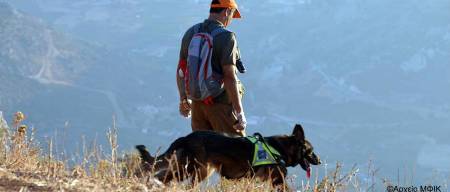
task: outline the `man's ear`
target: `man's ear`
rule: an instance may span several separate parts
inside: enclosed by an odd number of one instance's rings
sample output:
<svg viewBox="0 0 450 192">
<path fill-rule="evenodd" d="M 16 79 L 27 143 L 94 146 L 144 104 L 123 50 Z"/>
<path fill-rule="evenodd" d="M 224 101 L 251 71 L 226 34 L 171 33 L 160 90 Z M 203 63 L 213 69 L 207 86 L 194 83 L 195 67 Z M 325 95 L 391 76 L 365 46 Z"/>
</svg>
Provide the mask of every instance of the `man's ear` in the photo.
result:
<svg viewBox="0 0 450 192">
<path fill-rule="evenodd" d="M 296 140 L 301 141 L 305 141 L 305 137 L 303 128 L 300 124 L 296 124 L 293 131 L 292 135 L 294 136 Z"/>
<path fill-rule="evenodd" d="M 232 9 L 228 8 L 225 10 L 225 16 L 228 17 L 229 17 L 230 14 L 231 16 Z"/>
</svg>

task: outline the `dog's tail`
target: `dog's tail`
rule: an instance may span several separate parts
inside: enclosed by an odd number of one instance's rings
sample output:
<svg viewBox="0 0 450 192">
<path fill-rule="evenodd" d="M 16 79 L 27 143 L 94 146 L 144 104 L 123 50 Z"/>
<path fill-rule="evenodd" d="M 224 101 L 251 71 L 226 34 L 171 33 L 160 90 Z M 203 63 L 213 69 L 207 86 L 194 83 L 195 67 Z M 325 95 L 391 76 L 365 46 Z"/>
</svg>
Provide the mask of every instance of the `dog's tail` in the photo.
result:
<svg viewBox="0 0 450 192">
<path fill-rule="evenodd" d="M 166 152 L 166 154 L 171 154 L 175 152 L 176 151 L 178 151 L 183 148 L 186 147 L 186 143 L 187 141 L 186 137 L 181 137 L 177 139 L 176 139 L 170 146 Z"/>
<path fill-rule="evenodd" d="M 145 167 L 151 167 L 156 164 L 157 157 L 155 157 L 151 156 L 144 145 L 137 145 L 136 148 L 139 151 L 142 162 Z M 185 137 L 181 137 L 174 141 L 169 148 L 165 153 L 161 154 L 161 156 L 171 155 L 176 151 L 183 151 L 183 148 L 186 144 L 186 139 Z"/>
<path fill-rule="evenodd" d="M 136 148 L 139 152 L 143 163 L 150 165 L 150 166 L 154 164 L 155 162 L 155 158 L 150 155 L 150 153 L 149 153 L 144 145 L 137 145 Z"/>
</svg>

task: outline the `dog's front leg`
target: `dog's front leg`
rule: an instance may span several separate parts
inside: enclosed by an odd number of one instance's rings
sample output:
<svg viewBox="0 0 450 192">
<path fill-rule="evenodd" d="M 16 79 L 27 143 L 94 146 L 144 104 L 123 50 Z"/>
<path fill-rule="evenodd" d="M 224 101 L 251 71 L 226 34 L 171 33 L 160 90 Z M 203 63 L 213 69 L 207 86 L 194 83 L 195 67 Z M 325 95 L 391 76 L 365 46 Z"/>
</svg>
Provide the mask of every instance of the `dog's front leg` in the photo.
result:
<svg viewBox="0 0 450 192">
<path fill-rule="evenodd" d="M 269 169 L 269 175 L 272 186 L 273 187 L 278 191 L 291 191 L 288 186 L 286 180 L 287 170 L 285 167 L 281 166 L 271 166 Z"/>
</svg>

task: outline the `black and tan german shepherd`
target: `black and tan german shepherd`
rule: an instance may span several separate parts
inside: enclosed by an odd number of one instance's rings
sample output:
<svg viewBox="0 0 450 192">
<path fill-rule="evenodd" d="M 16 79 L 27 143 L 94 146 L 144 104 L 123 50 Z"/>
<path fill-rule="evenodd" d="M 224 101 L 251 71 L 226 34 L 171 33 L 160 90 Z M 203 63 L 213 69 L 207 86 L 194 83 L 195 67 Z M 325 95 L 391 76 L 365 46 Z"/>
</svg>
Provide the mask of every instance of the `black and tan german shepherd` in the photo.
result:
<svg viewBox="0 0 450 192">
<path fill-rule="evenodd" d="M 301 125 L 296 125 L 293 131 L 292 135 L 282 135 L 278 136 L 264 137 L 265 142 L 278 151 L 281 155 L 280 160 L 277 164 L 252 167 L 252 163 L 254 152 L 254 144 L 244 137 L 236 138 L 228 137 L 218 133 L 205 131 L 194 132 L 184 137 L 179 138 L 172 143 L 167 151 L 158 157 L 152 157 L 143 145 L 135 146 L 140 153 L 144 170 L 153 172 L 155 177 L 166 184 L 175 179 L 181 181 L 189 178 L 193 184 L 198 183 L 210 176 L 213 171 L 217 171 L 221 176 L 227 179 L 237 179 L 245 177 L 256 177 L 263 180 L 270 180 L 274 186 L 285 185 L 285 177 L 287 174 L 287 167 L 294 167 L 299 165 L 306 171 L 310 172 L 310 164 L 315 165 L 322 164 L 319 158 L 313 151 L 313 147 L 310 142 L 305 139 L 304 131 Z"/>
</svg>

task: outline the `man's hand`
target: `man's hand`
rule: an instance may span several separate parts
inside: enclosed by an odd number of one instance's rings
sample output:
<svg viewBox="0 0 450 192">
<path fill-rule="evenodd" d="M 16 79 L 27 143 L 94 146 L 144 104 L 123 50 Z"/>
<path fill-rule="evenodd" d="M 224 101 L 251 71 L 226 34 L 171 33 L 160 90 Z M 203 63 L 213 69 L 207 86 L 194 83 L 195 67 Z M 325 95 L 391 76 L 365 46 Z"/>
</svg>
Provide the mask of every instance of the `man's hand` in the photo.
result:
<svg viewBox="0 0 450 192">
<path fill-rule="evenodd" d="M 191 101 L 187 99 L 182 99 L 180 102 L 179 107 L 179 111 L 182 116 L 186 118 L 189 118 L 191 115 Z"/>
<path fill-rule="evenodd" d="M 236 69 L 234 65 L 230 64 L 229 65 L 225 65 L 223 66 L 224 78 L 224 86 L 227 93 L 231 101 L 232 107 L 236 116 L 237 120 L 237 123 L 232 127 L 235 129 L 243 132 L 246 127 L 247 122 L 243 111 L 241 98 L 239 94 L 238 83 L 236 73 Z"/>
<path fill-rule="evenodd" d="M 240 131 L 244 131 L 247 125 L 247 122 L 244 112 L 243 112 L 236 114 L 237 122 L 233 127 L 235 129 Z"/>
</svg>

